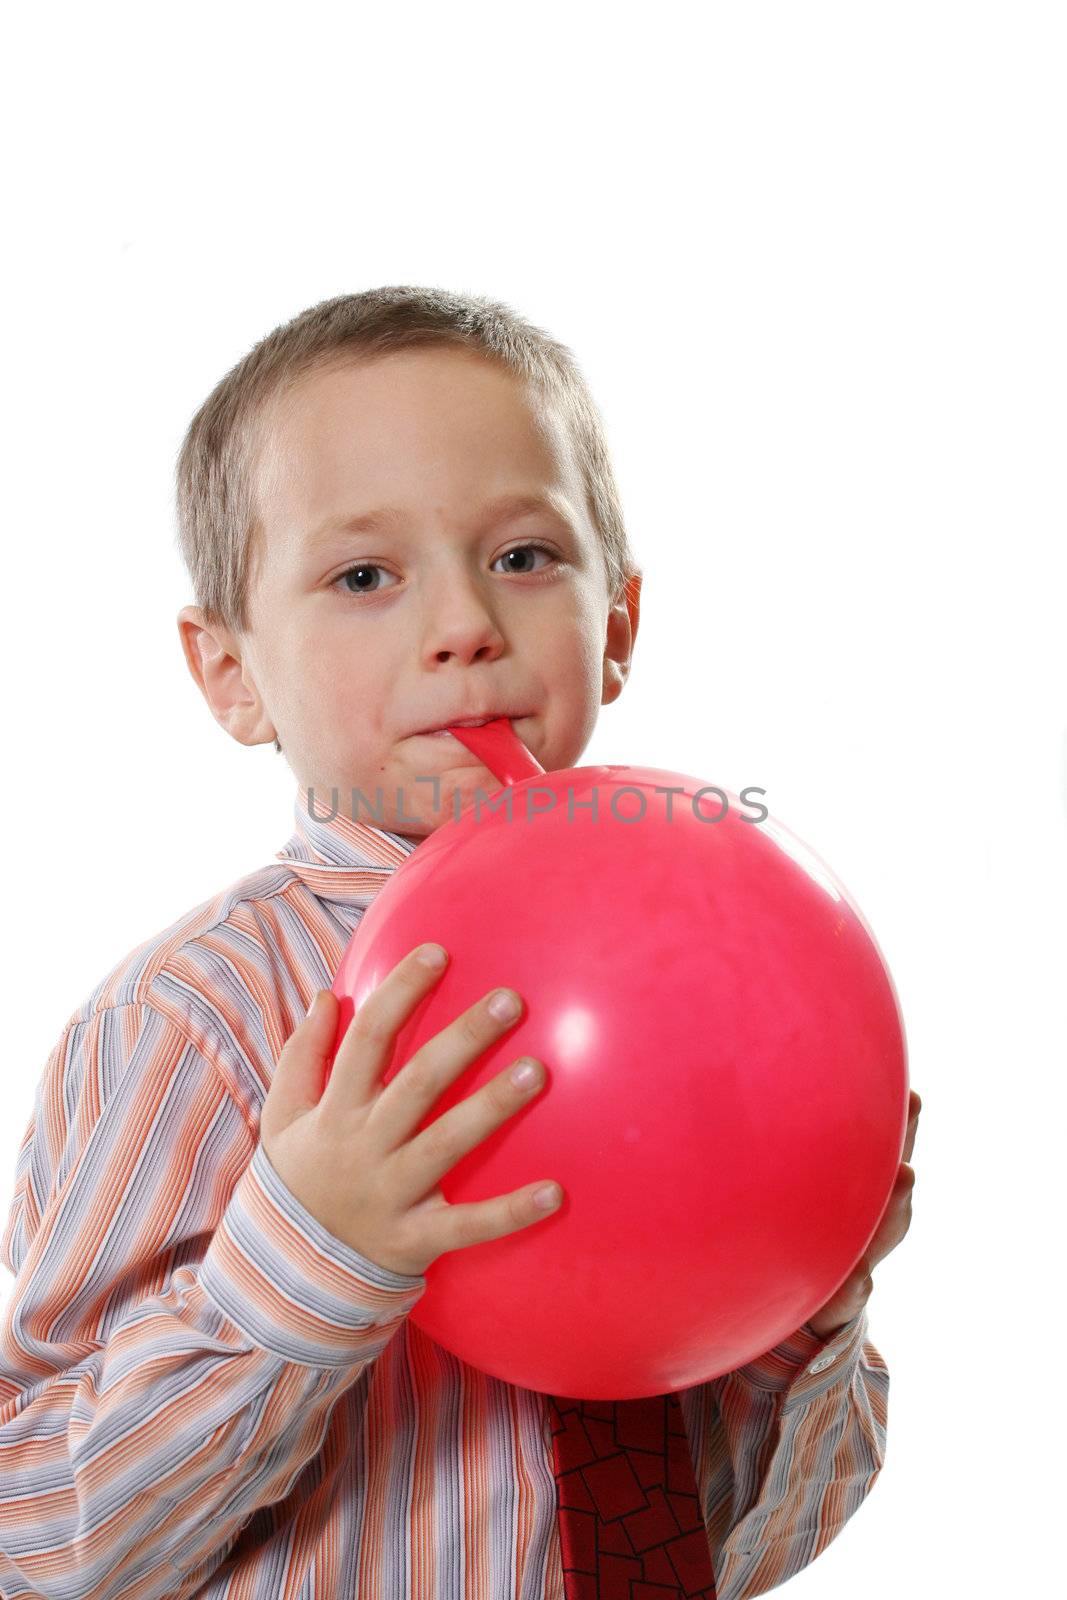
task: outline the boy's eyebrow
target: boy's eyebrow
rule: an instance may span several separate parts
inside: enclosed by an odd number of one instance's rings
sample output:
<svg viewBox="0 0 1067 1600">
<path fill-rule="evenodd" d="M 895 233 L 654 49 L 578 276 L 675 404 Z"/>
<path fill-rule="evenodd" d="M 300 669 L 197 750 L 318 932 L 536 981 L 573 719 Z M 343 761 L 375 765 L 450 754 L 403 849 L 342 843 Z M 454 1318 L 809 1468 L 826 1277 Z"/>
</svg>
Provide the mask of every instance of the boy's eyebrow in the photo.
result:
<svg viewBox="0 0 1067 1600">
<path fill-rule="evenodd" d="M 483 526 L 512 520 L 529 513 L 549 514 L 567 526 L 577 536 L 576 520 L 568 502 L 563 496 L 549 493 L 512 493 L 498 497 L 485 503 L 476 517 Z M 397 529 L 406 514 L 397 507 L 385 507 L 347 517 L 331 517 L 313 529 L 308 537 L 308 545 L 316 545 L 339 533 L 373 533 Z"/>
</svg>

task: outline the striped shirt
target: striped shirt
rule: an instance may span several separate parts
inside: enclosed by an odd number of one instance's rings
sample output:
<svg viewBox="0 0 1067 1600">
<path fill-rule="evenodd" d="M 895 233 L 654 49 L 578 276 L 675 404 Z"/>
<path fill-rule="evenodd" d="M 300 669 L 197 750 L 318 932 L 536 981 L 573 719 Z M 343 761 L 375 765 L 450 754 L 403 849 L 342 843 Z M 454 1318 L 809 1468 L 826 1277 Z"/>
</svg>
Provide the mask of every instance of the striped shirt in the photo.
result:
<svg viewBox="0 0 1067 1600">
<path fill-rule="evenodd" d="M 483 1374 L 434 1343 L 409 1320 L 427 1279 L 386 1270 L 330 1234 L 283 1184 L 258 1143 L 258 1119 L 280 1051 L 320 988 L 328 987 L 365 908 L 416 844 L 350 816 L 298 784 L 293 835 L 271 864 L 240 879 L 125 955 L 70 1017 L 45 1065 L 17 1160 L 14 1192 L 0 1253 L 14 1280 L 0 1327 L 0 1590 L 4 1596 L 107 1600 L 199 1596 L 222 1600 L 564 1600 L 547 1397 Z M 889 1372 L 867 1334 L 866 1312 L 823 1341 L 806 1325 L 748 1365 L 679 1393 L 721 1600 L 764 1594 L 815 1559 L 862 1503 L 884 1464 Z"/>
</svg>

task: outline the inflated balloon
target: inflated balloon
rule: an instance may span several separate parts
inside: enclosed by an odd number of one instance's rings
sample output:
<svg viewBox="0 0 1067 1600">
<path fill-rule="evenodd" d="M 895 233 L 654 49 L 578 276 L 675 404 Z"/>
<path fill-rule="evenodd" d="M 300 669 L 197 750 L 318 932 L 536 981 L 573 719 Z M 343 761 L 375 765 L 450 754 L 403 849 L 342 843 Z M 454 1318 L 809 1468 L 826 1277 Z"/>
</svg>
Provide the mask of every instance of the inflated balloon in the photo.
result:
<svg viewBox="0 0 1067 1600">
<path fill-rule="evenodd" d="M 451 1204 L 485 1200 L 545 1177 L 561 1183 L 565 1200 L 553 1214 L 503 1238 L 446 1252 L 426 1269 L 427 1288 L 409 1316 L 424 1333 L 465 1362 L 511 1384 L 564 1396 L 623 1400 L 682 1389 L 731 1371 L 772 1347 L 821 1309 L 853 1269 L 876 1230 L 893 1189 L 906 1135 L 908 1084 L 903 1026 L 893 982 L 865 918 L 824 862 L 762 809 L 680 772 L 610 764 L 544 772 L 503 718 L 480 729 L 450 728 L 499 780 L 420 843 L 366 910 L 337 971 L 338 1044 L 356 1008 L 414 946 L 436 940 L 450 952 L 445 973 L 402 1028 L 384 1083 L 422 1046 L 495 986 L 513 987 L 524 999 L 524 1016 L 450 1085 L 418 1127 L 423 1129 L 524 1054 L 545 1063 L 546 1086 L 443 1176 L 440 1189 Z"/>
</svg>

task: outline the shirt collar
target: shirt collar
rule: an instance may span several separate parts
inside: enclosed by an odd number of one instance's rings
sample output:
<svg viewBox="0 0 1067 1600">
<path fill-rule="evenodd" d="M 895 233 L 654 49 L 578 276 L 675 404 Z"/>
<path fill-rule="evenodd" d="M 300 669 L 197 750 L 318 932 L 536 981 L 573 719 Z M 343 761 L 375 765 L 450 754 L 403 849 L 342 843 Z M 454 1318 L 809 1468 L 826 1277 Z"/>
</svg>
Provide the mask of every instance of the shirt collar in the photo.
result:
<svg viewBox="0 0 1067 1600">
<path fill-rule="evenodd" d="M 302 784 L 298 784 L 294 806 L 295 830 L 283 848 L 274 854 L 320 899 L 341 905 L 364 909 L 419 843 L 346 814 L 337 788 L 323 791 Z"/>
</svg>

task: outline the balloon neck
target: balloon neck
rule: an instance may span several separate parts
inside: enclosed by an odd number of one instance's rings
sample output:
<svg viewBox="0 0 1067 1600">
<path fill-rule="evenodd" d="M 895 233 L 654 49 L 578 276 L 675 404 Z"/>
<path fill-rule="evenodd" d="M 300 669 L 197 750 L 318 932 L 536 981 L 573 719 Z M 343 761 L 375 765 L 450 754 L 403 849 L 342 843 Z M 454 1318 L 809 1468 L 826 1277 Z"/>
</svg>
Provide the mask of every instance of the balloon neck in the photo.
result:
<svg viewBox="0 0 1067 1600">
<path fill-rule="evenodd" d="M 500 717 L 478 727 L 450 726 L 448 731 L 476 756 L 504 786 L 510 786 L 525 778 L 542 774 L 545 770 L 515 733 L 509 719 Z"/>
</svg>

